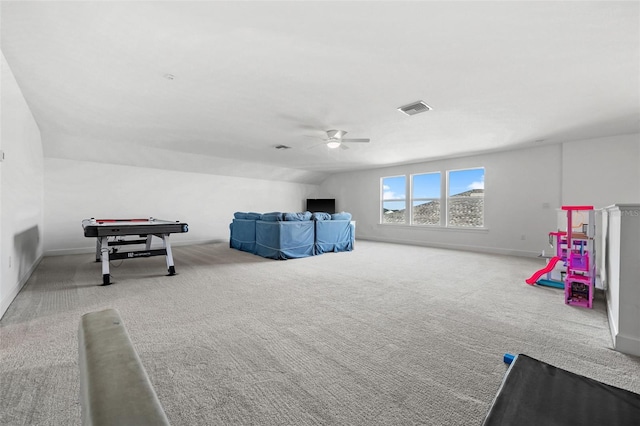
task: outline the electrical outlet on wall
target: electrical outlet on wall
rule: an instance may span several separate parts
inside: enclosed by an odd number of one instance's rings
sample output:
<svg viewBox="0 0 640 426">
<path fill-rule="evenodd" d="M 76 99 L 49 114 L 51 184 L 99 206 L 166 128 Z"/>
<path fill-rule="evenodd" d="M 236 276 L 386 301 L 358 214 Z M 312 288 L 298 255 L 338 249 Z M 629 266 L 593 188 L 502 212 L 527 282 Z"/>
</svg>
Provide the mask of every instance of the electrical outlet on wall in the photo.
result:
<svg viewBox="0 0 640 426">
<path fill-rule="evenodd" d="M 526 240 L 526 235 L 524 234 L 521 235 L 521 240 Z"/>
</svg>

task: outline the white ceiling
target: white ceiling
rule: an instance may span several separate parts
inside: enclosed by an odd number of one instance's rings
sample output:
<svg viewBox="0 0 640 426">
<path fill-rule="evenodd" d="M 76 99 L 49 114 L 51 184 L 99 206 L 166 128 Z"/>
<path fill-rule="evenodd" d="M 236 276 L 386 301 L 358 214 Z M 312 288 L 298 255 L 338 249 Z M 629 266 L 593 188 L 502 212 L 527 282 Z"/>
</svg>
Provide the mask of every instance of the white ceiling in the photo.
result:
<svg viewBox="0 0 640 426">
<path fill-rule="evenodd" d="M 640 2 L 390 2 L 298 2 L 146 1 L 112 2 L 1 2 L 1 49 L 40 127 L 46 156 L 225 174 L 272 174 L 277 178 L 312 181 L 327 173 L 405 163 L 525 146 L 640 132 Z M 351 144 L 347 150 L 330 150 L 322 144 L 323 130 L 343 129 L 349 138 L 371 138 L 370 144 Z M 422 99 L 434 110 L 406 117 L 395 108 Z M 280 144 L 292 147 L 286 151 L 273 148 Z"/>
</svg>

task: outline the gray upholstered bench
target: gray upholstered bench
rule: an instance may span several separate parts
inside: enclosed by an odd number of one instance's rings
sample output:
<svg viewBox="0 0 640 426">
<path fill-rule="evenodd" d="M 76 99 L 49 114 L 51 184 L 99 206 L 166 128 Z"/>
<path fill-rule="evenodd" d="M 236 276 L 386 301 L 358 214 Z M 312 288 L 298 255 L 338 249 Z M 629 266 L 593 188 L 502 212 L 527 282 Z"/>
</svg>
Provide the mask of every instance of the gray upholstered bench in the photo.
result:
<svg viewBox="0 0 640 426">
<path fill-rule="evenodd" d="M 80 322 L 79 333 L 80 398 L 83 425 L 137 425 L 170 425 L 138 355 L 135 350 L 118 312 L 114 308 L 83 315 Z"/>
</svg>

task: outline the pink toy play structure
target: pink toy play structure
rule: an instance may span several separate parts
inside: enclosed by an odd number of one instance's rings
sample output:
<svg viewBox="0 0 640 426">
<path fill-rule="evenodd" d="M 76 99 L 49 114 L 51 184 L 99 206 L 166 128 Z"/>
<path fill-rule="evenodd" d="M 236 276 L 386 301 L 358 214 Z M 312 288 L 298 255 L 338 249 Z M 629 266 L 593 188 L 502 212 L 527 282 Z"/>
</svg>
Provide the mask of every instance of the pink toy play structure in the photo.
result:
<svg viewBox="0 0 640 426">
<path fill-rule="evenodd" d="M 536 272 L 524 282 L 531 285 L 536 284 L 560 288 L 564 288 L 565 300 L 566 304 L 590 308 L 592 307 L 595 284 L 594 238 L 595 230 L 594 223 L 593 206 L 562 206 L 562 210 L 566 212 L 567 221 L 566 231 L 549 232 L 549 241 L 555 248 L 555 256 L 549 259 L 548 264 L 542 269 Z M 574 218 L 583 217 L 581 223 L 575 223 Z M 555 267 L 562 261 L 562 268 Z M 546 274 L 547 278 L 540 278 Z"/>
<path fill-rule="evenodd" d="M 546 267 L 534 273 L 530 278 L 526 280 L 526 283 L 531 285 L 535 284 L 539 280 L 542 275 L 547 274 L 552 271 L 555 267 L 558 261 L 563 261 L 560 257 L 555 256 L 550 259 Z"/>
</svg>

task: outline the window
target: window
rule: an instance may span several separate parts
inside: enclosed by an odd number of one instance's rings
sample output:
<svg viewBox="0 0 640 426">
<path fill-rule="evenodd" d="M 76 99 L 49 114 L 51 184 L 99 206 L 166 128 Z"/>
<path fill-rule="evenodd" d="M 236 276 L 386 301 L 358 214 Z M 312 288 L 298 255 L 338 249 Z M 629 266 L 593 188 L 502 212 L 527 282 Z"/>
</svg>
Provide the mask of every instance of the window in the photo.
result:
<svg viewBox="0 0 640 426">
<path fill-rule="evenodd" d="M 405 213 L 406 209 L 406 176 L 396 176 L 394 177 L 390 177 L 382 178 L 381 186 L 382 190 L 382 194 L 381 198 L 382 202 L 382 208 L 381 223 L 385 223 L 406 224 L 406 217 Z"/>
<path fill-rule="evenodd" d="M 441 175 L 438 171 L 437 173 L 419 174 L 412 176 L 411 219 L 411 224 L 418 225 L 441 225 Z"/>
<path fill-rule="evenodd" d="M 438 226 L 462 228 L 479 228 L 484 226 L 484 200 L 485 168 L 474 168 L 473 169 L 453 170 L 410 175 L 410 187 L 407 188 L 407 175 L 387 177 L 381 178 L 381 202 L 380 207 L 381 215 L 380 224 L 409 224 L 413 226 Z M 408 190 L 411 197 L 405 196 Z M 446 175 L 446 181 L 442 180 Z"/>
<path fill-rule="evenodd" d="M 471 169 L 452 171 L 448 171 L 447 208 L 447 226 L 464 227 L 482 227 L 484 223 L 484 168 Z"/>
</svg>

